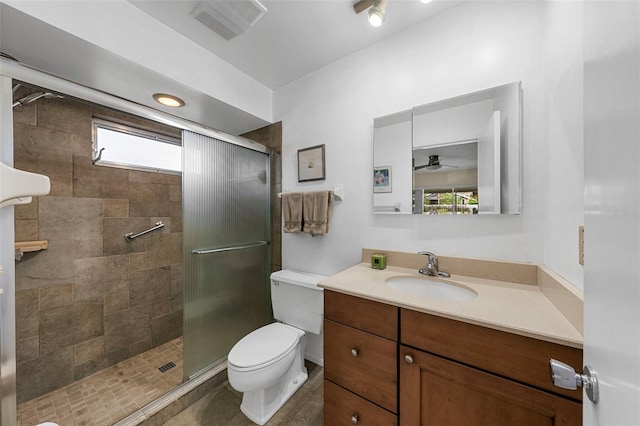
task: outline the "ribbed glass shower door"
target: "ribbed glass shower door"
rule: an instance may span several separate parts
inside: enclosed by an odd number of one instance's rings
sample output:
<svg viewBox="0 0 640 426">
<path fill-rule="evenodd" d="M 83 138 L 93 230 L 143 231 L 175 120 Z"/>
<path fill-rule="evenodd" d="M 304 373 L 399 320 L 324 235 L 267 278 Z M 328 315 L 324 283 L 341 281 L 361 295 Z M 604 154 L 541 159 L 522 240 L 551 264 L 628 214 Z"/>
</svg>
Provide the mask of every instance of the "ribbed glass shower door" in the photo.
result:
<svg viewBox="0 0 640 426">
<path fill-rule="evenodd" d="M 184 378 L 189 378 L 225 357 L 233 345 L 246 334 L 271 321 L 269 274 L 270 270 L 270 234 L 269 203 L 270 199 L 269 158 L 267 154 L 188 131 L 183 131 L 183 248 L 184 312 Z"/>
</svg>

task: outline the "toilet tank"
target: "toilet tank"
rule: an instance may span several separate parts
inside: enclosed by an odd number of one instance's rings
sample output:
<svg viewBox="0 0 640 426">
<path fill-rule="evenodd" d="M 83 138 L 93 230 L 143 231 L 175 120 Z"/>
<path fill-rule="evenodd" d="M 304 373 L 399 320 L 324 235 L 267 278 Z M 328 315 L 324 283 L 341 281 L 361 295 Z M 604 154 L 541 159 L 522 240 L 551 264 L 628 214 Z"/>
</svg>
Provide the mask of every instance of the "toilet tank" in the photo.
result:
<svg viewBox="0 0 640 426">
<path fill-rule="evenodd" d="M 322 329 L 323 313 L 323 289 L 317 286 L 318 282 L 327 278 L 326 276 L 289 270 L 284 270 L 271 273 L 271 295 L 274 318 L 279 321 L 314 334 L 320 334 Z"/>
</svg>

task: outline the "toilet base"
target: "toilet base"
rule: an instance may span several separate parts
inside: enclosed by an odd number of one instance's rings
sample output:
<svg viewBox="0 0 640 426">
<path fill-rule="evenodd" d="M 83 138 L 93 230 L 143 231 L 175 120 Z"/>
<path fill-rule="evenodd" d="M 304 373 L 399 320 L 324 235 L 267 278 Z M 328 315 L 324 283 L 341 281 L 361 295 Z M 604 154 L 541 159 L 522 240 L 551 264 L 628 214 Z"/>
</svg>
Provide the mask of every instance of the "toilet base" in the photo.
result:
<svg viewBox="0 0 640 426">
<path fill-rule="evenodd" d="M 244 392 L 240 408 L 243 414 L 253 422 L 262 426 L 269 420 L 308 379 L 308 375 L 306 367 L 300 368 L 300 364 L 294 361 L 294 364 L 283 378 L 268 388 L 250 392 Z"/>
</svg>

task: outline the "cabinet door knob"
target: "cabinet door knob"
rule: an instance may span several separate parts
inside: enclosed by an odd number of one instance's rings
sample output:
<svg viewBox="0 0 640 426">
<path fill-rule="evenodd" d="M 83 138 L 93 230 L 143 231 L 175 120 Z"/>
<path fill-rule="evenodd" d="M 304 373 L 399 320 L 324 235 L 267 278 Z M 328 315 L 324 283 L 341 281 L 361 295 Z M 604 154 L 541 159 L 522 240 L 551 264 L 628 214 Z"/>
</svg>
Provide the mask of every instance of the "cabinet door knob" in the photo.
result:
<svg viewBox="0 0 640 426">
<path fill-rule="evenodd" d="M 413 358 L 411 354 L 406 354 L 404 357 L 405 362 L 409 364 L 412 364 L 413 362 Z"/>
<path fill-rule="evenodd" d="M 357 414 L 354 414 L 351 418 L 351 423 L 353 424 L 357 424 L 359 420 L 359 418 Z"/>
<path fill-rule="evenodd" d="M 352 348 L 351 350 L 351 354 L 353 357 L 357 357 L 359 353 L 359 350 L 356 348 Z"/>
</svg>

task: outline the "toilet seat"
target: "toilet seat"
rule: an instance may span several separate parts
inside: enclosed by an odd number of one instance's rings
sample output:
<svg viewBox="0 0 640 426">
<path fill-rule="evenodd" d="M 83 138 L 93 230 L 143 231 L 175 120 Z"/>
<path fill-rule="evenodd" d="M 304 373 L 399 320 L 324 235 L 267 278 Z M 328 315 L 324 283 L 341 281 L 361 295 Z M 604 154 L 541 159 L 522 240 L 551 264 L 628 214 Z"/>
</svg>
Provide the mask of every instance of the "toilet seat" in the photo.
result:
<svg viewBox="0 0 640 426">
<path fill-rule="evenodd" d="M 284 358 L 295 349 L 300 339 L 304 332 L 294 327 L 280 323 L 274 323 L 261 327 L 242 338 L 232 349 L 229 354 L 227 360 L 229 367 L 237 371 L 250 371 L 267 367 L 279 361 Z"/>
</svg>

